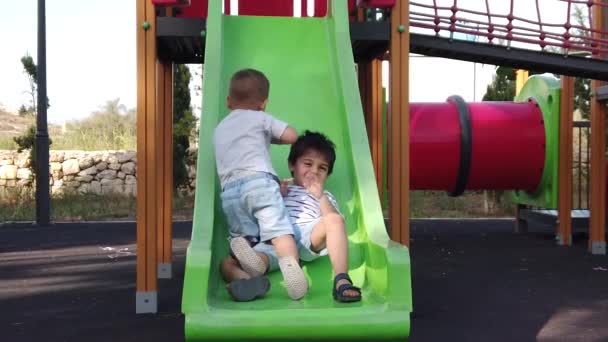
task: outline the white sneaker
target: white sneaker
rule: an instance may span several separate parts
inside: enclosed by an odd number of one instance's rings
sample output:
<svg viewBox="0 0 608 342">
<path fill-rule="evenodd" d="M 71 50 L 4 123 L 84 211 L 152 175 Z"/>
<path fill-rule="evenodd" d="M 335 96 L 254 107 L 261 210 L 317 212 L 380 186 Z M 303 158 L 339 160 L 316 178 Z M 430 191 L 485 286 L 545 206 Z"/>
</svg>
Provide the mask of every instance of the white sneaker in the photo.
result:
<svg viewBox="0 0 608 342">
<path fill-rule="evenodd" d="M 253 277 L 258 277 L 263 275 L 266 271 L 266 266 L 264 262 L 260 257 L 250 245 L 248 240 L 243 237 L 237 237 L 230 240 L 230 247 L 232 252 L 240 264 L 244 271 Z"/>
<path fill-rule="evenodd" d="M 292 256 L 288 256 L 279 258 L 279 266 L 281 271 L 287 288 L 288 296 L 293 300 L 298 300 L 302 298 L 307 294 L 309 286 L 308 281 L 297 260 Z"/>
</svg>

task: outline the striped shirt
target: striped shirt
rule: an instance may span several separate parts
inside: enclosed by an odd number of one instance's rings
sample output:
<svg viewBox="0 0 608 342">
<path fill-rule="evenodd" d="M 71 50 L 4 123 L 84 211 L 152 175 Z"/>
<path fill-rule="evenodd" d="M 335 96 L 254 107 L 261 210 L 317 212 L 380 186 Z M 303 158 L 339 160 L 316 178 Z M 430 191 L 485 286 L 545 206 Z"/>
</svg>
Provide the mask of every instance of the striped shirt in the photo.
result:
<svg viewBox="0 0 608 342">
<path fill-rule="evenodd" d="M 318 199 L 308 192 L 304 187 L 296 185 L 288 185 L 288 193 L 284 200 L 285 205 L 292 224 L 299 226 L 304 226 L 316 220 L 321 217 L 320 203 Z M 338 213 L 340 213 L 337 203 L 333 195 L 327 191 L 324 191 L 327 197 Z"/>
</svg>

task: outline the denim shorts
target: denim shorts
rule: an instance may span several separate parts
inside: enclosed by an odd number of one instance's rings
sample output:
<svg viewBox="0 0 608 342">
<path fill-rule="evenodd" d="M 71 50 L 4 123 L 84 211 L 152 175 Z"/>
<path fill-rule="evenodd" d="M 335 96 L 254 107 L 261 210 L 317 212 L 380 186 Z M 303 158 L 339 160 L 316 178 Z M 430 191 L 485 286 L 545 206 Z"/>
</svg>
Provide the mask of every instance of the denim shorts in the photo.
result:
<svg viewBox="0 0 608 342">
<path fill-rule="evenodd" d="M 280 190 L 278 179 L 274 174 L 260 172 L 230 182 L 224 185 L 221 197 L 223 210 L 227 219 L 231 237 L 244 236 L 251 240 L 265 242 L 284 235 L 293 235 L 294 231 L 286 210 Z"/>
<path fill-rule="evenodd" d="M 301 260 L 309 262 L 314 260 L 321 256 L 327 255 L 328 253 L 326 248 L 318 252 L 314 252 L 312 249 L 311 235 L 314 228 L 320 220 L 320 217 L 315 220 L 304 225 L 294 225 L 294 238 L 298 247 L 299 256 Z M 253 249 L 267 255 L 269 259 L 269 263 L 268 272 L 278 270 L 278 258 L 275 250 L 272 244 L 264 243 L 259 243 L 253 247 Z"/>
</svg>

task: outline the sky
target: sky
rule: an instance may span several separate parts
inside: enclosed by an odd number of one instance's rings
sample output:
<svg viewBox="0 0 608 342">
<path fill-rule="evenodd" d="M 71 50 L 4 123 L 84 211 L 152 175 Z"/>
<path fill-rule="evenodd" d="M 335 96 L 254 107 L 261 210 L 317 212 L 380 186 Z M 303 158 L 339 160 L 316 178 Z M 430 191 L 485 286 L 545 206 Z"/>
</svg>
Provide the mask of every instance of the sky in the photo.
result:
<svg viewBox="0 0 608 342">
<path fill-rule="evenodd" d="M 134 108 L 136 104 L 136 61 L 135 0 L 46 0 L 47 26 L 47 75 L 48 95 L 51 106 L 48 111 L 48 122 L 57 123 L 85 117 L 109 100 L 117 98 L 128 108 Z M 21 67 L 20 58 L 27 53 L 37 59 L 37 1 L 31 0 L 11 1 L 11 9 L 0 11 L 0 106 L 15 112 L 21 104 L 28 104 L 28 80 Z M 413 57 L 410 63 L 410 102 L 443 101 L 450 95 L 459 94 L 469 101 L 480 100 L 494 72 L 493 66 L 425 57 Z M 539 0 L 544 21 L 563 21 L 566 11 L 564 2 L 557 0 Z M 515 0 L 515 13 L 535 20 L 536 11 L 529 9 L 534 0 Z M 485 10 L 485 0 L 458 0 L 458 6 Z M 491 1 L 492 11 L 508 12 L 508 1 Z M 438 5 L 450 6 L 454 0 L 437 0 Z M 388 69 L 385 65 L 384 84 L 388 85 Z M 193 105 L 199 106 L 201 99 L 193 95 Z M 436 76 L 430 77 L 432 70 Z"/>
<path fill-rule="evenodd" d="M 118 98 L 129 108 L 135 107 L 136 97 L 135 1 L 113 0 L 89 0 L 85 1 L 67 0 L 52 0 L 46 2 L 47 38 L 47 78 L 48 96 L 51 106 L 48 111 L 48 121 L 59 122 L 86 117 L 108 100 Z M 21 57 L 28 52 L 37 62 L 37 1 L 31 0 L 11 1 L 11 10 L 0 10 L 0 102 L 5 108 L 14 111 L 22 104 L 28 104 L 28 95 L 24 93 L 29 86 L 20 62 Z"/>
</svg>

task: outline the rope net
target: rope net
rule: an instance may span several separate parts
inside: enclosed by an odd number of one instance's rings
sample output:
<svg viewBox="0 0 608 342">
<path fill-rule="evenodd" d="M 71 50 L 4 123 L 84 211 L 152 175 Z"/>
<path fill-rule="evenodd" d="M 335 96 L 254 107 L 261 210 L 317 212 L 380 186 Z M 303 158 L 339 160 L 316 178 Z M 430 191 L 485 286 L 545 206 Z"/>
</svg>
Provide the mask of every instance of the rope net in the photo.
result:
<svg viewBox="0 0 608 342">
<path fill-rule="evenodd" d="M 608 7 L 608 1 L 603 0 L 474 0 L 410 0 L 410 24 L 412 33 L 433 34 L 454 39 L 468 40 L 528 49 L 535 49 L 567 55 L 572 54 L 586 55 L 595 58 L 608 55 L 608 33 L 604 24 L 602 30 L 594 30 L 594 13 L 594 6 Z M 608 18 L 598 22 L 605 24 Z"/>
</svg>

